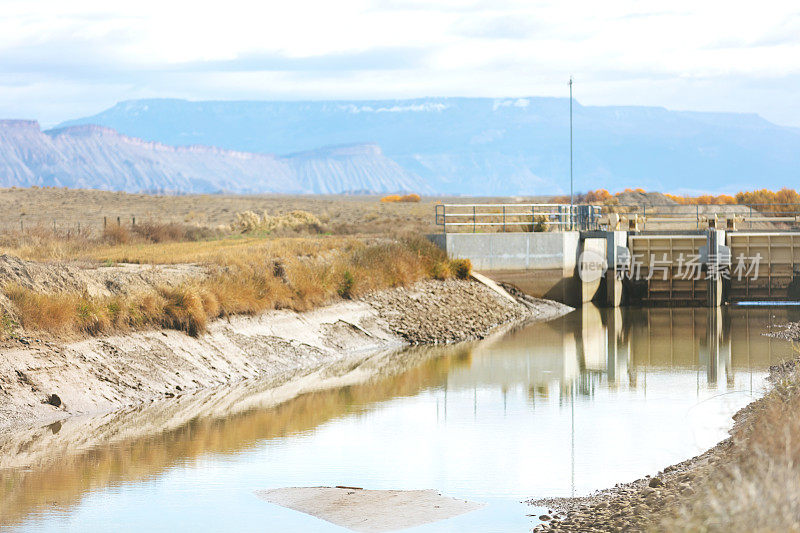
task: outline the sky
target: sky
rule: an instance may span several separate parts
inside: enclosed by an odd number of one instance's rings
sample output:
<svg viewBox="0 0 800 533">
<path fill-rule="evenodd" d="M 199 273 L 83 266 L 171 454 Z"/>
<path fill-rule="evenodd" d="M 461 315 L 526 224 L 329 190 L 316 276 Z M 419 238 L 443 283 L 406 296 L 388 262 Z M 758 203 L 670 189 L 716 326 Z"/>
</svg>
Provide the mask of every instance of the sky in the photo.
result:
<svg viewBox="0 0 800 533">
<path fill-rule="evenodd" d="M 161 97 L 234 100 L 361 99 L 436 96 L 567 96 L 569 75 L 575 78 L 575 98 L 584 105 L 652 105 L 675 109 L 756 113 L 778 124 L 800 127 L 800 10 L 798 2 L 643 1 L 385 0 L 297 0 L 265 1 L 139 0 L 130 3 L 95 0 L 0 0 L 0 117 L 37 119 L 45 126 L 102 111 L 121 100 Z"/>
</svg>

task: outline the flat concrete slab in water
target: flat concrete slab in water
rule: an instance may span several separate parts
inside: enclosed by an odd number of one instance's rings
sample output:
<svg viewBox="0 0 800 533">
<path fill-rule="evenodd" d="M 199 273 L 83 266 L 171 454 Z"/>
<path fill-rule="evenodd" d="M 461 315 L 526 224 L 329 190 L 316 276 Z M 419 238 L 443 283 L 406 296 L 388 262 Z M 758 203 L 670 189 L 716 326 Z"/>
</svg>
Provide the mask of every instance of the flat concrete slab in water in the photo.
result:
<svg viewBox="0 0 800 533">
<path fill-rule="evenodd" d="M 481 508 L 483 504 L 443 496 L 435 490 L 368 490 L 344 487 L 293 487 L 256 491 L 257 495 L 268 502 L 302 512 L 358 532 L 367 533 L 377 533 L 408 528 L 449 518 Z"/>
</svg>

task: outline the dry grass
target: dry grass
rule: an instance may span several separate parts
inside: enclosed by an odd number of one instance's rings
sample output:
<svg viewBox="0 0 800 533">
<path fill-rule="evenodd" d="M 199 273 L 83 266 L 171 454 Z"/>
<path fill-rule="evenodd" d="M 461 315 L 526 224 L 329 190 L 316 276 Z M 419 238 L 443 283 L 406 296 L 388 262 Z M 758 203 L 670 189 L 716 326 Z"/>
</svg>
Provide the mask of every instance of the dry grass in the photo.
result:
<svg viewBox="0 0 800 533">
<path fill-rule="evenodd" d="M 213 241 L 196 243 L 152 243 L 138 246 L 140 260 L 160 259 L 164 253 L 172 260 L 204 259 L 209 275 L 174 287 L 156 287 L 153 291 L 133 296 L 119 295 L 99 298 L 69 293 L 49 294 L 16 285 L 6 286 L 4 290 L 12 305 L 14 317 L 26 330 L 43 331 L 58 335 L 95 335 L 128 330 L 161 327 L 182 330 L 193 336 L 202 333 L 210 320 L 222 316 L 257 313 L 272 309 L 288 309 L 304 311 L 344 298 L 355 298 L 374 290 L 407 285 L 433 276 L 438 279 L 468 275 L 469 264 L 448 261 L 443 251 L 421 236 L 396 240 L 384 240 L 372 243 L 350 238 L 259 239 L 230 247 L 228 241 Z M 96 253 L 127 249 L 128 244 L 97 248 Z"/>
<path fill-rule="evenodd" d="M 231 225 L 237 212 L 251 211 L 260 214 L 266 212 L 273 216 L 280 216 L 299 210 L 311 213 L 330 231 L 336 234 L 378 234 L 414 232 L 429 233 L 436 230 L 433 220 L 435 198 L 422 198 L 418 201 L 390 203 L 382 203 L 379 196 L 356 196 L 216 195 L 161 196 L 90 190 L 43 189 L 0 189 L 0 230 L 5 232 L 38 226 L 53 228 L 54 222 L 59 232 L 91 230 L 96 234 L 102 233 L 105 219 L 108 226 L 116 225 L 118 217 L 122 225 L 130 226 L 135 216 L 137 226 L 147 221 L 174 223 L 211 228 Z"/>
<path fill-rule="evenodd" d="M 795 370 L 783 377 L 765 397 L 751 405 L 746 416 L 734 429 L 730 448 L 726 455 L 708 468 L 705 476 L 694 487 L 696 494 L 681 505 L 658 526 L 657 530 L 672 531 L 722 532 L 740 531 L 757 532 L 800 532 L 800 416 L 800 372 Z"/>
</svg>

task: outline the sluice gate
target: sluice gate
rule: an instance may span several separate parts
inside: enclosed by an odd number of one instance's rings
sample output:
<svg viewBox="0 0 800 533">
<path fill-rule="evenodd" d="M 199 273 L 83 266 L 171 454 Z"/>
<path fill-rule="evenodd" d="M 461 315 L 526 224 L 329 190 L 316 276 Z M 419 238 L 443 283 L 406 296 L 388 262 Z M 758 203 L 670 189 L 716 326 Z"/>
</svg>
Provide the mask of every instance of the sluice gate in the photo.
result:
<svg viewBox="0 0 800 533">
<path fill-rule="evenodd" d="M 728 301 L 800 301 L 800 232 L 728 232 L 727 238 L 732 258 L 732 273 L 727 292 Z M 740 264 L 737 260 L 738 257 L 762 258 L 758 261 L 759 275 L 738 275 L 737 268 L 743 269 L 749 266 Z"/>
<path fill-rule="evenodd" d="M 633 234 L 628 236 L 628 248 L 631 258 L 631 263 L 628 268 L 627 291 L 631 303 L 643 300 L 653 303 L 667 303 L 691 305 L 704 305 L 708 298 L 708 284 L 703 276 L 699 250 L 706 245 L 707 238 L 706 234 L 687 234 L 651 235 Z"/>
</svg>

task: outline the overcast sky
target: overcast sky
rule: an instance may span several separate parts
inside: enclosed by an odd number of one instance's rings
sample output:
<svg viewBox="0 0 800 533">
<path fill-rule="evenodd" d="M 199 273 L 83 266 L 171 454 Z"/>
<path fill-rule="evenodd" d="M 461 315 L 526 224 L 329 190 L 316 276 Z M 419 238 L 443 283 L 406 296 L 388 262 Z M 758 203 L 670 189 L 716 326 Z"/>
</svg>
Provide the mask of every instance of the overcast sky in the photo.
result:
<svg viewBox="0 0 800 533">
<path fill-rule="evenodd" d="M 192 99 L 347 99 L 434 96 L 566 96 L 568 75 L 576 77 L 575 96 L 582 104 L 655 105 L 667 108 L 758 113 L 776 123 L 800 127 L 800 5 L 796 2 L 639 1 L 375 0 L 188 1 L 158 0 L 114 1 L 104 0 L 0 0 L 0 118 L 38 118 L 46 127 L 63 120 L 96 113 L 122 100 L 149 97 L 174 97 Z"/>
</svg>

